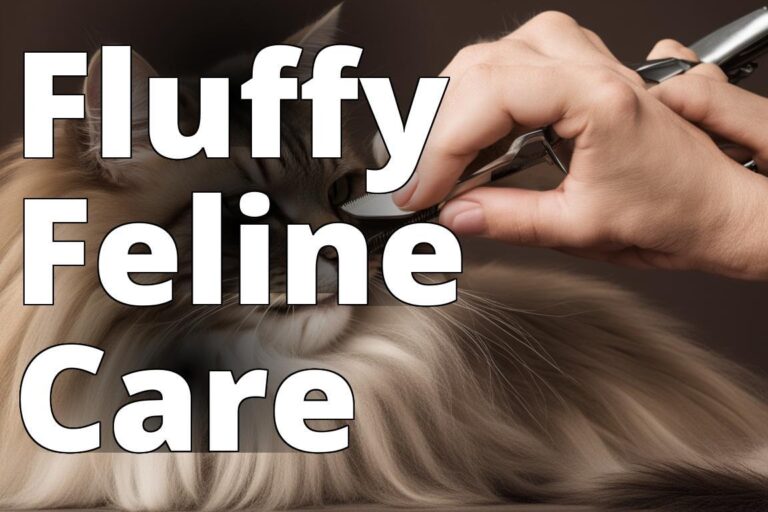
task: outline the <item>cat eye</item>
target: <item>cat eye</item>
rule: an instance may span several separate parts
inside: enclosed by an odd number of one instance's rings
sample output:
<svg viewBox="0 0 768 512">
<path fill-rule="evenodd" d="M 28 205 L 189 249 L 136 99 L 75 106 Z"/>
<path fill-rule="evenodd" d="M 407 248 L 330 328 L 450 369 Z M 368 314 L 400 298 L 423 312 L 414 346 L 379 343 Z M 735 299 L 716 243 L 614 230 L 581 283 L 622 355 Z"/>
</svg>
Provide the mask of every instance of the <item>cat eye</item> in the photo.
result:
<svg viewBox="0 0 768 512">
<path fill-rule="evenodd" d="M 352 190 L 353 188 L 351 175 L 345 175 L 333 182 L 328 193 L 329 200 L 332 206 L 337 207 L 348 201 L 351 197 Z"/>
</svg>

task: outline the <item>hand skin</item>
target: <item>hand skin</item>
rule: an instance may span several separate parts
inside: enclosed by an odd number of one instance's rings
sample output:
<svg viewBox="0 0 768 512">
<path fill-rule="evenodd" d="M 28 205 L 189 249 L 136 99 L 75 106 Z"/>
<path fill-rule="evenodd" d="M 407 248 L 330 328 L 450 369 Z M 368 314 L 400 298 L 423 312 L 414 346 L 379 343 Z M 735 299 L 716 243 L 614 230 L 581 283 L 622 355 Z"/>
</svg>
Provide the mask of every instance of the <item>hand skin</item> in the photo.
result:
<svg viewBox="0 0 768 512">
<path fill-rule="evenodd" d="M 565 14 L 547 11 L 498 41 L 470 46 L 460 51 L 441 75 L 452 79 L 413 179 L 394 196 L 400 206 L 415 210 L 439 203 L 480 150 L 505 136 L 516 127 L 534 128 L 551 125 L 560 137 L 573 140 L 574 150 L 568 176 L 556 190 L 542 192 L 510 188 L 478 188 L 451 201 L 441 210 L 440 221 L 458 234 L 484 236 L 516 244 L 548 247 L 581 256 L 647 268 L 696 269 L 746 279 L 768 279 L 768 178 L 747 170 L 723 152 L 708 134 L 716 134 L 750 150 L 764 170 L 768 164 L 768 100 L 730 85 L 717 67 L 706 64 L 649 90 L 635 72 L 623 66 L 596 35 Z M 650 56 L 696 58 L 687 48 L 667 39 L 656 46 Z"/>
</svg>

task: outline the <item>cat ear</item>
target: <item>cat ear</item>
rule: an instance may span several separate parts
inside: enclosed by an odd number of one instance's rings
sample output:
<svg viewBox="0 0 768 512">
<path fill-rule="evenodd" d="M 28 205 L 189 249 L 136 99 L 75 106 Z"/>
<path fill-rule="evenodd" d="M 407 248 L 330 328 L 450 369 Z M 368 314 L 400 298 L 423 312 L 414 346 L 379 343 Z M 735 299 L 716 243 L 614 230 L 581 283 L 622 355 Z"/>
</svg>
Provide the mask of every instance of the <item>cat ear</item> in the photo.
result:
<svg viewBox="0 0 768 512">
<path fill-rule="evenodd" d="M 302 56 L 296 72 L 300 81 L 308 80 L 312 74 L 312 66 L 317 53 L 323 48 L 335 43 L 338 32 L 339 18 L 343 3 L 340 3 L 323 16 L 318 20 L 291 36 L 284 43 L 296 46 L 303 48 Z"/>
<path fill-rule="evenodd" d="M 90 60 L 88 68 L 88 74 L 83 86 L 83 91 L 85 95 L 86 117 L 85 125 L 87 152 L 94 162 L 111 173 L 115 165 L 119 164 L 120 160 L 102 160 L 101 155 L 101 139 L 102 53 L 100 49 Z M 142 57 L 132 50 L 131 61 L 131 97 L 132 141 L 134 145 L 148 145 L 149 95 L 149 78 L 158 75 L 154 68 Z"/>
</svg>

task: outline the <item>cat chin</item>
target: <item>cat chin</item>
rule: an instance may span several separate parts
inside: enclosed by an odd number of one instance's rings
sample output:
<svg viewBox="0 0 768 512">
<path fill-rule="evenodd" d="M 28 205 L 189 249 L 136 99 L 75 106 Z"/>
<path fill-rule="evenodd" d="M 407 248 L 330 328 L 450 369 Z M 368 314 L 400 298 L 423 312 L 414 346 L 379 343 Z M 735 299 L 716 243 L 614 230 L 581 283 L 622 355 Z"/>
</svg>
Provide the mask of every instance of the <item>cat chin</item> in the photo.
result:
<svg viewBox="0 0 768 512">
<path fill-rule="evenodd" d="M 333 300 L 322 301 L 312 306 L 296 306 L 267 312 L 254 328 L 259 342 L 263 344 L 263 348 L 274 350 L 280 353 L 300 356 L 313 354 L 322 351 L 339 339 L 349 324 L 352 317 L 352 307 L 339 305 Z"/>
</svg>

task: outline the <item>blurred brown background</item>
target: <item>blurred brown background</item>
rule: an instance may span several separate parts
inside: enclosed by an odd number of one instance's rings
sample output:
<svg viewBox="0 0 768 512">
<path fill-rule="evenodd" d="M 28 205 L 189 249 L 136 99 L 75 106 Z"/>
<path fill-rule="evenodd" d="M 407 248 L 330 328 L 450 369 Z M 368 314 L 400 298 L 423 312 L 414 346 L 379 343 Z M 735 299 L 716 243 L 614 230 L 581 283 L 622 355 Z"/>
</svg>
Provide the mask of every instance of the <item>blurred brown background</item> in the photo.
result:
<svg viewBox="0 0 768 512">
<path fill-rule="evenodd" d="M 0 145 L 21 135 L 22 117 L 23 51 L 92 51 L 102 44 L 130 44 L 166 75 L 194 74 L 225 55 L 276 43 L 337 3 L 325 0 L 198 2 L 186 0 L 158 1 L 30 0 L 4 3 L 0 17 Z M 656 40 L 669 36 L 689 43 L 720 25 L 762 6 L 761 1 L 739 0 L 723 1 L 667 0 L 626 1 L 442 0 L 348 0 L 343 10 L 339 42 L 359 45 L 365 49 L 359 75 L 391 76 L 402 103 L 407 104 L 418 76 L 436 75 L 460 47 L 481 37 L 491 37 L 508 31 L 537 12 L 551 8 L 567 12 L 601 35 L 620 60 L 640 62 Z M 768 374 L 768 284 L 743 282 L 695 273 L 637 271 L 579 260 L 548 251 L 507 247 L 485 242 L 465 243 L 465 257 L 482 260 L 511 259 L 596 274 L 634 289 L 668 312 L 687 321 L 699 340 L 764 374 Z M 768 94 L 768 58 L 760 70 L 742 85 L 757 92 Z M 59 92 L 78 87 L 68 81 Z"/>
</svg>

